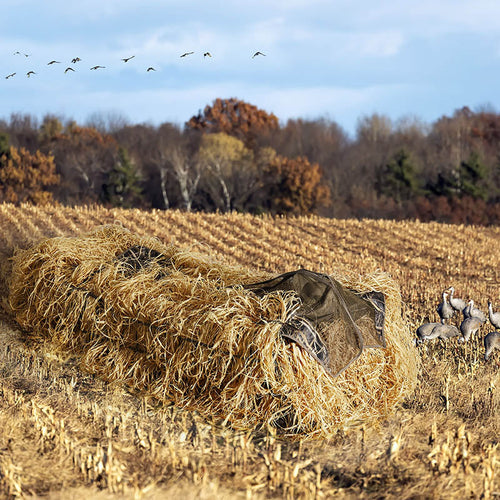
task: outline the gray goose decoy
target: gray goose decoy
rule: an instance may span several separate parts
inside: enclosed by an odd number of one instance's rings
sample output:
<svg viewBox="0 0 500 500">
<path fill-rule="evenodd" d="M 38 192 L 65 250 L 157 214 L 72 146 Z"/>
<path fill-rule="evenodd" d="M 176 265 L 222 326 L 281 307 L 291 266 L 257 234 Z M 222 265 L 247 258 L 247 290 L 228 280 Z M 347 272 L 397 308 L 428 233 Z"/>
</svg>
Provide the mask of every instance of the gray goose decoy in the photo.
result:
<svg viewBox="0 0 500 500">
<path fill-rule="evenodd" d="M 475 307 L 474 306 L 474 301 L 471 299 L 463 310 L 463 313 L 464 319 L 471 317 L 476 317 L 480 319 L 483 323 L 486 322 L 487 317 L 485 313 L 479 309 Z"/>
<path fill-rule="evenodd" d="M 496 348 L 500 348 L 500 332 L 496 331 L 492 331 L 486 335 L 484 339 L 485 353 L 484 358 L 487 362 L 492 352 Z"/>
<path fill-rule="evenodd" d="M 460 326 L 460 330 L 463 336 L 458 340 L 463 343 L 468 341 L 472 334 L 477 333 L 477 332 L 483 323 L 481 319 L 475 316 L 471 316 L 463 320 Z"/>
<path fill-rule="evenodd" d="M 418 328 L 416 333 L 417 335 L 417 343 L 421 343 L 427 340 L 437 339 L 436 338 L 444 340 L 450 338 L 456 337 L 460 335 L 460 333 L 457 327 L 453 325 L 438 323 L 425 323 Z"/>
<path fill-rule="evenodd" d="M 488 302 L 488 308 L 489 318 L 490 322 L 495 328 L 500 329 L 500 311 L 496 312 L 493 312 L 492 303 L 489 299 Z"/>
<path fill-rule="evenodd" d="M 437 310 L 438 313 L 441 319 L 441 323 L 444 324 L 446 319 L 450 319 L 454 315 L 455 311 L 451 305 L 449 303 L 447 299 L 448 295 L 448 294 L 445 290 L 442 294 L 442 302 L 438 305 Z"/>
<path fill-rule="evenodd" d="M 452 286 L 445 291 L 447 291 L 449 295 L 449 299 L 448 299 L 451 306 L 457 311 L 462 312 L 463 310 L 467 305 L 465 301 L 465 300 L 458 298 L 454 297 L 454 291 L 455 291 L 453 286 Z"/>
</svg>

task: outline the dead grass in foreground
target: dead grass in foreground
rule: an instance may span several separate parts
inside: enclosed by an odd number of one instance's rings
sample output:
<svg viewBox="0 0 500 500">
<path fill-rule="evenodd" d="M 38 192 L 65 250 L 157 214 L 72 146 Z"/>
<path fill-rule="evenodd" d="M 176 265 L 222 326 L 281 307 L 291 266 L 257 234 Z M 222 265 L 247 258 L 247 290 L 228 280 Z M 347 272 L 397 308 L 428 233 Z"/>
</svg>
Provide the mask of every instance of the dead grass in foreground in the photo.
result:
<svg viewBox="0 0 500 500">
<path fill-rule="evenodd" d="M 456 341 L 419 346 L 424 363 L 416 392 L 382 425 L 339 433 L 329 441 L 292 443 L 278 440 L 272 433 L 239 433 L 213 425 L 195 414 L 168 408 L 157 409 L 149 402 L 79 371 L 72 360 L 55 358 L 47 347 L 25 343 L 9 318 L 3 313 L 0 331 L 0 491 L 3 496 L 46 496 L 50 498 L 160 498 L 171 497 L 220 498 L 397 498 L 493 498 L 500 495 L 500 481 L 497 476 L 500 388 L 498 352 L 488 365 L 482 361 L 481 337 L 491 329 L 485 326 L 479 337 L 462 346 Z M 213 252 L 219 259 L 272 272 L 287 271 L 301 266 L 326 272 L 343 267 L 365 273 L 380 268 L 391 273 L 401 285 L 407 315 L 413 327 L 426 319 L 436 320 L 435 308 L 442 288 L 454 284 L 458 294 L 471 296 L 481 305 L 488 295 L 500 307 L 498 273 L 500 257 L 491 252 L 499 240 L 499 229 L 378 221 L 332 221 L 318 218 L 280 219 L 233 216 L 89 209 L 14 207 L 0 206 L 2 278 L 9 274 L 9 263 L 5 259 L 16 244 L 24 247 L 48 235 L 75 234 L 99 224 L 121 220 L 125 227 L 181 245 L 194 244 L 199 250 Z M 0 290 L 4 298 L 5 284 L 2 279 Z"/>
</svg>

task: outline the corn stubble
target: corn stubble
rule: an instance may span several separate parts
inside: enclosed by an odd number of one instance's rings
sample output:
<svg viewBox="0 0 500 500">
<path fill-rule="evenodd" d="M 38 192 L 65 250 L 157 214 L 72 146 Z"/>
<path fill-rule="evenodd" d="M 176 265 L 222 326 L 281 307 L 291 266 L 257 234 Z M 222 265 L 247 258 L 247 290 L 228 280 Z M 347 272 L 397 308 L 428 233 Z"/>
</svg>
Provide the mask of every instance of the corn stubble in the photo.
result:
<svg viewBox="0 0 500 500">
<path fill-rule="evenodd" d="M 284 441 L 271 426 L 257 431 L 239 431 L 197 413 L 172 406 L 159 409 L 154 397 L 141 397 L 80 369 L 74 356 L 55 355 L 51 346 L 24 340 L 7 312 L 5 277 L 11 277 L 13 247 L 26 248 L 50 236 L 78 236 L 100 225 L 118 221 L 131 231 L 212 256 L 230 266 L 241 266 L 263 274 L 282 272 L 300 267 L 347 277 L 352 283 L 384 269 L 400 284 L 405 316 L 413 331 L 424 321 L 437 321 L 435 309 L 442 289 L 453 284 L 459 295 L 473 297 L 480 306 L 488 298 L 500 304 L 499 259 L 492 250 L 499 240 L 499 229 L 408 222 L 331 220 L 314 217 L 285 219 L 239 215 L 190 214 L 175 212 L 48 207 L 0 205 L 1 301 L 0 346 L 0 387 L 2 398 L 0 417 L 0 492 L 6 496 L 47 495 L 51 498 L 158 498 L 184 495 L 212 498 L 327 498 L 333 495 L 343 498 L 448 498 L 454 495 L 475 498 L 495 498 L 499 494 L 497 437 L 499 432 L 498 352 L 485 364 L 481 338 L 492 329 L 488 323 L 468 344 L 434 342 L 415 348 L 422 358 L 419 383 L 395 413 L 375 424 L 339 429 L 326 440 Z M 368 396 L 378 401 L 376 392 Z"/>
</svg>

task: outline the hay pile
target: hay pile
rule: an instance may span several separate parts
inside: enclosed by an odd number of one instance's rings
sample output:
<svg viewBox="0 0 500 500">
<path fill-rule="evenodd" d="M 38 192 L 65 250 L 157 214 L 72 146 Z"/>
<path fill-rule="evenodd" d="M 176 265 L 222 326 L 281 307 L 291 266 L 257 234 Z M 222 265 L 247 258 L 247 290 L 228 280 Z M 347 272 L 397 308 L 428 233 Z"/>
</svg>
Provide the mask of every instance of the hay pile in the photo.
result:
<svg viewBox="0 0 500 500">
<path fill-rule="evenodd" d="M 293 293 L 276 292 L 260 297 L 240 285 L 270 278 L 269 274 L 221 264 L 208 257 L 163 244 L 154 238 L 137 236 L 117 225 L 100 227 L 83 237 L 49 239 L 30 249 L 16 252 L 10 286 L 10 305 L 18 323 L 35 339 L 49 342 L 58 350 L 76 357 L 83 368 L 109 381 L 122 383 L 161 402 L 168 402 L 229 423 L 236 428 L 245 429 L 266 425 L 278 427 L 284 434 L 304 437 L 327 436 L 339 428 L 384 417 L 415 387 L 418 366 L 409 331 L 401 318 L 399 289 L 391 279 L 382 274 L 359 278 L 335 276 L 343 285 L 363 293 L 375 290 L 384 293 L 386 302 L 385 333 L 386 349 L 365 349 L 362 355 L 337 377 L 330 376 L 321 365 L 294 342 L 286 342 L 279 334 L 280 328 L 297 301 Z"/>
</svg>

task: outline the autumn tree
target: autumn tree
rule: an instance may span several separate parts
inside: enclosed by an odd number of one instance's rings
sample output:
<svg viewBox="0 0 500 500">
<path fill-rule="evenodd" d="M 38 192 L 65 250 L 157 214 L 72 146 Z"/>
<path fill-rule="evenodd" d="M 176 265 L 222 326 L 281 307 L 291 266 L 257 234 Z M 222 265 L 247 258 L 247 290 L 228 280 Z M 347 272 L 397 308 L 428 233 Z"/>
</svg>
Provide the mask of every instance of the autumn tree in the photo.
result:
<svg viewBox="0 0 500 500">
<path fill-rule="evenodd" d="M 205 134 L 202 138 L 198 155 L 200 164 L 203 169 L 203 188 L 211 200 L 215 208 L 225 212 L 243 209 L 245 202 L 254 191 L 258 188 L 259 182 L 255 165 L 253 152 L 247 148 L 241 140 L 224 133 Z"/>
<path fill-rule="evenodd" d="M 236 98 L 224 99 L 217 98 L 211 106 L 207 105 L 204 110 L 191 118 L 186 124 L 186 127 L 208 133 L 224 133 L 235 137 L 243 141 L 246 147 L 253 149 L 256 147 L 256 140 L 258 136 L 265 135 L 279 127 L 279 123 L 277 117 L 273 114 L 260 109 L 254 105 L 245 102 Z"/>
<path fill-rule="evenodd" d="M 50 128 L 54 133 L 47 132 L 42 147 L 54 156 L 55 163 L 62 179 L 61 185 L 57 192 L 58 198 L 64 202 L 96 202 L 103 196 L 102 189 L 109 173 L 114 166 L 118 155 L 118 145 L 115 139 L 107 134 L 102 134 L 93 128 L 81 127 L 74 123 L 69 123 L 62 132 L 57 132 L 57 127 Z"/>
<path fill-rule="evenodd" d="M 10 147 L 8 151 L 0 155 L 0 201 L 18 204 L 28 202 L 36 204 L 46 204 L 53 201 L 52 193 L 46 188 L 57 185 L 60 179 L 57 175 L 53 157 L 45 155 L 38 150 L 33 154 L 23 148 Z"/>
<path fill-rule="evenodd" d="M 268 209 L 274 213 L 306 214 L 317 211 L 321 207 L 326 207 L 331 203 L 330 190 L 322 181 L 322 172 L 318 163 L 311 164 L 306 157 L 289 158 L 282 156 L 276 156 L 269 164 L 265 171 L 268 177 Z"/>
</svg>

